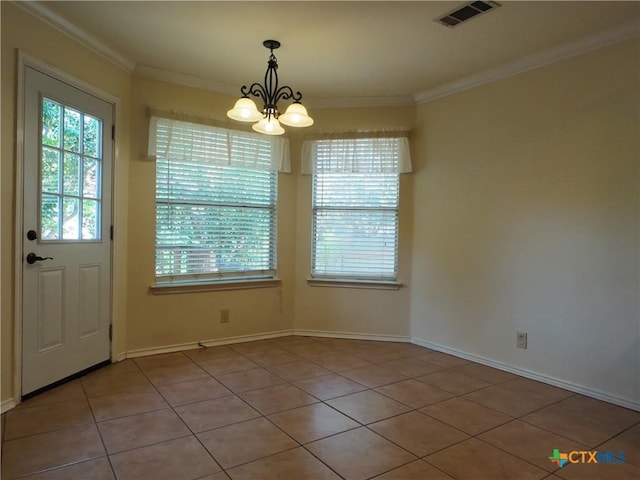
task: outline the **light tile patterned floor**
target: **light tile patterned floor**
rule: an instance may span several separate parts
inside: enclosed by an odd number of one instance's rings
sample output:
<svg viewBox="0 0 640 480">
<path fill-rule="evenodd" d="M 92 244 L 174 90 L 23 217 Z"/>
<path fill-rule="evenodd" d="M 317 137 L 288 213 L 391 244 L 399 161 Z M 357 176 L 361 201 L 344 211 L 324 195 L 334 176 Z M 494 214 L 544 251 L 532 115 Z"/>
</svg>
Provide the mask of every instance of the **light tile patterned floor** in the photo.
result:
<svg viewBox="0 0 640 480">
<path fill-rule="evenodd" d="M 95 372 L 29 400 L 2 416 L 2 479 L 26 478 L 32 480 L 197 480 L 278 480 L 367 479 L 406 480 L 593 479 L 638 480 L 640 476 L 640 413 L 411 344 L 292 336 L 127 360 Z M 617 464 L 569 464 L 560 469 L 548 459 L 556 448 L 562 452 L 600 450 L 624 453 L 626 462 Z"/>
</svg>

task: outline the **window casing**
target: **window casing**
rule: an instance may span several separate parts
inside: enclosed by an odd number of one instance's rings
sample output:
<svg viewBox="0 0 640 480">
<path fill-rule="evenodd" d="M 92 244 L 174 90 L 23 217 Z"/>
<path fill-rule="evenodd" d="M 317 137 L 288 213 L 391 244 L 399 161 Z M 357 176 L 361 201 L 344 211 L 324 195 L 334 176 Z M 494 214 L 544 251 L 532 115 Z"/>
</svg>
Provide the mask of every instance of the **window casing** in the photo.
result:
<svg viewBox="0 0 640 480">
<path fill-rule="evenodd" d="M 318 140 L 306 146 L 306 154 L 311 160 L 313 178 L 312 207 L 312 236 L 311 275 L 313 279 L 396 282 L 398 274 L 398 218 L 399 196 L 399 152 L 405 139 L 387 138 L 342 140 Z"/>
<path fill-rule="evenodd" d="M 156 245 L 155 266 L 156 284 L 168 284 L 274 278 L 276 273 L 277 183 L 277 170 L 273 169 L 273 145 L 270 139 L 259 135 L 164 119 L 156 119 L 154 145 L 156 161 Z"/>
</svg>

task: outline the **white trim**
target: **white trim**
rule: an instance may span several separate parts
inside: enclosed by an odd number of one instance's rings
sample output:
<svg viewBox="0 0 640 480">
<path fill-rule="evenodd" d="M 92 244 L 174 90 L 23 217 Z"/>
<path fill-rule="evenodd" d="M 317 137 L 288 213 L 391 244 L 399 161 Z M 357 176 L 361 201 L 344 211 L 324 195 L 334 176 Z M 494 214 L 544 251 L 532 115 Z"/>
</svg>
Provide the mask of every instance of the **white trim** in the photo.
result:
<svg viewBox="0 0 640 480">
<path fill-rule="evenodd" d="M 623 398 L 603 392 L 595 390 L 560 379 L 502 363 L 480 356 L 423 340 L 412 336 L 411 343 L 434 350 L 445 353 L 477 363 L 491 367 L 554 386 L 600 400 L 634 410 L 640 411 L 640 403 L 629 399 Z"/>
<path fill-rule="evenodd" d="M 105 91 L 52 66 L 18 49 L 16 97 L 16 150 L 15 173 L 15 209 L 14 288 L 14 383 L 13 388 L 14 398 L 20 399 L 22 395 L 22 328 L 23 322 L 22 299 L 22 274 L 23 254 L 22 249 L 23 243 L 24 175 L 24 75 L 25 69 L 29 67 L 51 76 L 60 81 L 111 104 L 113 108 L 113 115 L 112 120 L 116 126 L 120 116 L 120 100 L 116 97 Z M 114 336 L 110 344 L 110 358 L 114 355 L 113 348 L 115 344 L 116 319 L 113 315 L 116 295 L 113 282 L 115 277 L 116 253 L 115 242 L 112 242 L 111 258 L 110 313 L 110 319 L 114 332 Z M 116 213 L 115 204 L 116 145 L 114 141 L 112 156 L 112 201 L 111 222 L 115 223 Z"/>
<path fill-rule="evenodd" d="M 112 363 L 117 363 L 122 361 L 126 359 L 126 354 L 127 353 L 123 352 L 113 356 L 112 361 Z"/>
<path fill-rule="evenodd" d="M 308 107 L 320 109 L 325 108 L 355 108 L 378 107 L 392 107 L 415 106 L 415 101 L 413 96 L 408 95 L 406 96 L 375 97 L 356 97 L 340 98 L 318 99 L 309 99 L 304 102 Z"/>
<path fill-rule="evenodd" d="M 414 97 L 416 104 L 426 103 L 466 90 L 525 72 L 537 68 L 554 63 L 600 48 L 608 46 L 637 37 L 640 33 L 637 21 L 630 21 L 616 27 L 608 29 L 598 33 L 539 53 L 533 54 L 488 70 L 435 87 L 417 94 Z"/>
<path fill-rule="evenodd" d="M 17 405 L 13 398 L 3 400 L 0 404 L 0 413 L 3 414 L 12 409 L 16 407 Z"/>
<path fill-rule="evenodd" d="M 295 329 L 293 330 L 283 330 L 258 334 L 254 334 L 230 337 L 177 344 L 167 345 L 160 347 L 156 347 L 137 349 L 126 352 L 118 361 L 128 358 L 134 358 L 146 356 L 170 353 L 181 351 L 197 349 L 203 347 L 209 347 L 227 345 L 259 340 L 269 339 L 292 335 L 299 336 L 337 338 L 407 343 L 411 342 L 411 337 L 407 336 L 386 335 L 372 334 L 363 334 L 344 332 L 313 330 Z"/>
<path fill-rule="evenodd" d="M 323 287 L 346 288 L 366 289 L 389 290 L 398 290 L 403 287 L 402 283 L 395 281 L 390 281 L 356 280 L 352 280 L 332 278 L 306 278 L 307 285 L 314 287 Z"/>
<path fill-rule="evenodd" d="M 130 73 L 134 70 L 136 63 L 134 60 L 118 52 L 102 41 L 85 31 L 51 10 L 41 2 L 31 1 L 14 1 L 12 3 L 66 35 L 75 41 L 106 59 L 120 68 Z"/>
<path fill-rule="evenodd" d="M 220 339 L 204 340 L 197 342 L 191 342 L 179 344 L 167 345 L 161 347 L 157 347 L 137 349 L 129 351 L 124 354 L 126 358 L 133 358 L 160 354 L 171 353 L 180 351 L 197 349 L 203 347 L 209 347 L 233 344 L 288 336 L 293 334 L 292 330 L 283 330 L 259 334 L 254 334 L 222 338 Z"/>
<path fill-rule="evenodd" d="M 202 77 L 168 70 L 143 64 L 136 64 L 134 71 L 135 75 L 156 80 L 195 88 L 236 97 L 240 96 L 239 86 L 233 86 L 221 83 Z M 347 108 L 415 106 L 414 96 L 407 95 L 405 96 L 383 97 L 361 97 L 326 99 L 305 99 L 305 105 L 314 108 Z"/>
<path fill-rule="evenodd" d="M 14 271 L 14 295 L 13 302 L 14 320 L 13 349 L 14 354 L 13 377 L 13 398 L 20 399 L 22 390 L 22 284 L 23 229 L 24 197 L 23 191 L 24 185 L 23 173 L 24 167 L 24 109 L 25 105 L 24 90 L 24 74 L 27 64 L 31 63 L 23 52 L 18 51 L 18 58 L 16 76 L 17 80 L 16 89 L 16 146 L 14 196 L 15 200 L 14 239 L 14 257 L 13 261 Z"/>
<path fill-rule="evenodd" d="M 255 279 L 241 280 L 237 279 L 224 281 L 197 282 L 155 283 L 148 288 L 153 295 L 192 293 L 212 291 L 221 291 L 278 287 L 281 286 L 281 280 L 277 278 L 267 278 L 265 279 Z"/>
<path fill-rule="evenodd" d="M 412 339 L 410 336 L 405 336 L 382 334 L 365 334 L 348 332 L 336 331 L 313 330 L 301 329 L 294 329 L 292 334 L 297 336 L 320 337 L 362 340 L 369 340 L 389 342 L 411 343 Z"/>
<path fill-rule="evenodd" d="M 224 94 L 236 97 L 240 97 L 240 87 L 219 83 L 203 77 L 167 70 L 160 68 L 137 63 L 133 72 L 135 75 L 161 81 L 200 89 L 217 93 Z"/>
<path fill-rule="evenodd" d="M 111 239 L 111 294 L 110 317 L 112 331 L 111 346 L 111 355 L 112 361 L 120 361 L 112 359 L 124 354 L 114 352 L 126 343 L 126 330 L 120 332 L 115 326 L 126 325 L 126 319 L 119 319 L 116 314 L 118 306 L 121 302 L 116 285 L 116 280 L 122 270 L 126 278 L 127 263 L 119 259 L 126 259 L 126 237 L 117 233 L 121 230 L 126 231 L 126 226 L 119 224 L 120 218 L 118 214 L 117 202 L 128 202 L 126 194 L 128 192 L 117 179 L 118 170 L 127 171 L 125 161 L 121 167 L 118 161 L 121 157 L 121 153 L 117 139 L 123 134 L 120 127 L 122 123 L 122 113 L 121 102 L 119 98 L 108 95 L 113 105 L 112 121 L 114 122 L 114 139 L 112 139 L 112 177 L 111 223 L 114 233 Z M 126 295 L 122 302 L 125 306 L 125 316 L 126 314 Z M 127 180 L 123 183 L 128 184 L 128 173 L 126 173 Z M 122 223 L 126 223 L 127 217 Z"/>
<path fill-rule="evenodd" d="M 112 104 L 119 103 L 120 99 L 108 92 L 90 83 L 78 78 L 31 55 L 19 49 L 18 54 L 23 67 L 29 66 L 41 72 L 51 76 L 77 89 L 81 90 L 106 102 Z"/>
</svg>

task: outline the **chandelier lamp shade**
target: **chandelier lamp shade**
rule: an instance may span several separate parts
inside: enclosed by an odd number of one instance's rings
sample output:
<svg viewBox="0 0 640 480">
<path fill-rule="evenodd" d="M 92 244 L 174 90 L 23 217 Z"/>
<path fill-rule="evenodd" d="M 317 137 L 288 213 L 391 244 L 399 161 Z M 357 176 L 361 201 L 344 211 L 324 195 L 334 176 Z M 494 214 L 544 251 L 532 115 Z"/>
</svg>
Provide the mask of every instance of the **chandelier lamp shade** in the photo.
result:
<svg viewBox="0 0 640 480">
<path fill-rule="evenodd" d="M 302 95 L 300 91 L 294 92 L 290 86 L 279 86 L 277 71 L 278 67 L 277 60 L 272 51 L 282 45 L 276 40 L 264 40 L 263 45 L 270 50 L 270 54 L 263 84 L 256 82 L 249 86 L 243 85 L 241 89 L 242 98 L 238 99 L 233 108 L 227 112 L 227 117 L 237 121 L 254 123 L 251 128 L 260 133 L 271 135 L 282 135 L 285 131 L 281 124 L 292 127 L 307 127 L 313 125 L 314 121 L 308 114 L 306 108 L 301 104 Z M 277 106 L 280 100 L 293 100 L 284 113 L 280 113 Z M 251 96 L 260 98 L 263 103 L 262 111 L 259 111 Z"/>
</svg>

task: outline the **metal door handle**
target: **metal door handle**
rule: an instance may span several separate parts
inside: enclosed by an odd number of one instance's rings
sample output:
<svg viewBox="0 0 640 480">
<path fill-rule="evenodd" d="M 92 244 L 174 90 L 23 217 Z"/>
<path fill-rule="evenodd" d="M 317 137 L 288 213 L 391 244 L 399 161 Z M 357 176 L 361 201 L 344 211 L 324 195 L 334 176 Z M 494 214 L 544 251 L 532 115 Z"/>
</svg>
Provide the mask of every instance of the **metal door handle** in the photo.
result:
<svg viewBox="0 0 640 480">
<path fill-rule="evenodd" d="M 53 257 L 41 257 L 32 252 L 28 254 L 27 253 L 26 260 L 28 264 L 33 264 L 39 261 L 53 259 Z"/>
</svg>

